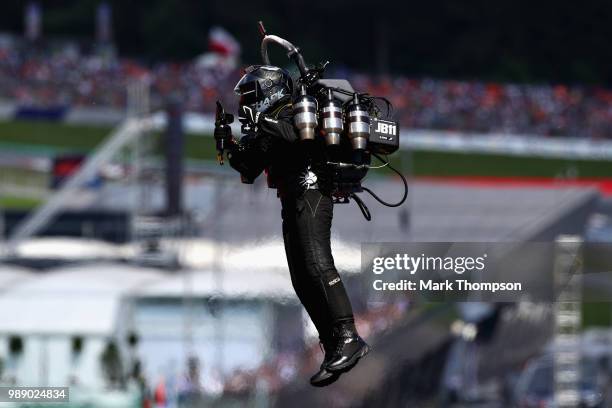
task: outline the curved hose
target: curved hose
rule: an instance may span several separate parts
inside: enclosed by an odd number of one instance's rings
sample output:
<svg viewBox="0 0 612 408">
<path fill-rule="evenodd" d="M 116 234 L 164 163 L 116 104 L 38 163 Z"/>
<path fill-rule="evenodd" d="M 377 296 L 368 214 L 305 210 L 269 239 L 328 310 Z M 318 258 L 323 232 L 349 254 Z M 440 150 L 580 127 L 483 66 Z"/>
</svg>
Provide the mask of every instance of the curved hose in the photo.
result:
<svg viewBox="0 0 612 408">
<path fill-rule="evenodd" d="M 356 203 L 361 211 L 364 217 L 367 221 L 371 221 L 371 214 L 368 208 L 365 204 L 355 193 L 351 193 L 350 196 Z"/>
<path fill-rule="evenodd" d="M 280 45 L 288 51 L 288 55 L 296 64 L 300 72 L 301 76 L 305 78 L 308 72 L 306 65 L 302 56 L 299 51 L 299 49 L 290 42 L 278 36 L 274 35 L 265 35 L 262 40 L 261 45 L 261 53 L 263 62 L 267 65 L 271 65 L 270 60 L 268 53 L 268 43 L 272 42 Z"/>
<path fill-rule="evenodd" d="M 379 155 L 373 153 L 374 156 L 382 162 L 386 164 L 394 172 L 399 175 L 404 185 L 404 192 L 403 196 L 399 202 L 395 203 L 389 203 L 383 200 L 367 187 L 362 187 L 363 190 L 367 192 L 376 200 L 380 203 L 388 207 L 398 207 L 404 203 L 408 195 L 408 184 L 406 179 L 403 174 L 396 169 L 390 164 L 388 160 L 386 161 L 382 159 Z"/>
</svg>

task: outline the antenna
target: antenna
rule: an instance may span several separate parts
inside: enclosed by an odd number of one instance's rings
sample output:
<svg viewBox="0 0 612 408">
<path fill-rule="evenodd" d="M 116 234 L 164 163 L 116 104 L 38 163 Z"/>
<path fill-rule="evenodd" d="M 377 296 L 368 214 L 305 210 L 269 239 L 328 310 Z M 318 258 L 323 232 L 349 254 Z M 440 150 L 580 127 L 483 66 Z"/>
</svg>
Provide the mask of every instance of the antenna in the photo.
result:
<svg viewBox="0 0 612 408">
<path fill-rule="evenodd" d="M 265 37 L 267 34 L 266 30 L 262 21 L 260 21 L 262 20 L 258 21 L 258 28 L 260 33 L 262 37 Z"/>
</svg>

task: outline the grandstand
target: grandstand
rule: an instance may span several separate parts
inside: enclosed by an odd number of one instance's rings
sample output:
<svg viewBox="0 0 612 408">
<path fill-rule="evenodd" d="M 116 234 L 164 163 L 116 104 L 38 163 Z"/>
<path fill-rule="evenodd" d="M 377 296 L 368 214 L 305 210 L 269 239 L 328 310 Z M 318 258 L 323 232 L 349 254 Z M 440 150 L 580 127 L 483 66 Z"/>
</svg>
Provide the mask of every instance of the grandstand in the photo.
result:
<svg viewBox="0 0 612 408">
<path fill-rule="evenodd" d="M 68 43 L 64 52 L 50 49 L 32 53 L 28 45 L 17 38 L 0 44 L 0 118 L 46 118 L 78 123 L 117 124 L 127 104 L 125 89 L 132 81 L 145 80 L 151 84 L 151 103 L 154 110 L 161 109 L 169 96 L 180 96 L 187 111 L 212 113 L 216 99 L 223 100 L 231 110 L 235 108 L 232 88 L 240 76 L 239 68 L 224 64 L 203 65 L 196 61 L 188 63 L 159 63 L 152 66 L 143 65 L 136 60 L 76 52 Z M 395 107 L 395 116 L 405 127 L 478 133 L 493 133 L 609 139 L 612 122 L 612 91 L 604 87 L 571 86 L 564 84 L 541 84 L 535 85 L 489 82 L 412 78 L 388 76 L 380 80 L 352 71 L 347 79 L 357 88 L 374 95 L 385 95 Z M 346 75 L 345 71 L 334 73 L 332 67 L 329 76 Z"/>
</svg>

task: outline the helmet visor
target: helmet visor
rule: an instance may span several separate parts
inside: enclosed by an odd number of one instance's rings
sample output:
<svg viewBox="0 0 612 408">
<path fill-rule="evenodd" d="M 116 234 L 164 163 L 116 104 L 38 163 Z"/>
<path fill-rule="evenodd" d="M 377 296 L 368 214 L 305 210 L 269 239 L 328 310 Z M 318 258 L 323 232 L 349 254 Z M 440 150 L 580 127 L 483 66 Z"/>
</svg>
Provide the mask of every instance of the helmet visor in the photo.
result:
<svg viewBox="0 0 612 408">
<path fill-rule="evenodd" d="M 239 101 L 240 105 L 246 105 L 248 106 L 253 105 L 263 99 L 264 95 L 258 80 L 253 80 L 245 81 L 246 77 L 237 84 L 235 91 L 240 97 Z"/>
</svg>

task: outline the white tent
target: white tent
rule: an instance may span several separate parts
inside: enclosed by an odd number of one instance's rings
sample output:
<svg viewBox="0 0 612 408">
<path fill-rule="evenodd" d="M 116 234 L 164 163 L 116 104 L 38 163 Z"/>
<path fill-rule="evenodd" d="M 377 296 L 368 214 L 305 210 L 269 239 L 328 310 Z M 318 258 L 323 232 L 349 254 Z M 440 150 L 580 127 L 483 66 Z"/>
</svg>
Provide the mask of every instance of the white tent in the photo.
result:
<svg viewBox="0 0 612 408">
<path fill-rule="evenodd" d="M 210 239 L 188 239 L 175 242 L 175 246 L 179 249 L 179 256 L 181 263 L 187 267 L 202 269 L 215 269 L 220 266 L 229 271 L 238 272 L 274 271 L 284 275 L 288 275 L 288 268 L 282 236 L 273 236 L 263 240 L 255 240 L 237 243 L 231 243 L 220 241 L 216 242 Z M 341 272 L 359 272 L 361 251 L 359 244 L 345 242 L 333 237 L 332 242 L 333 253 L 336 265 Z"/>
<path fill-rule="evenodd" d="M 122 298 L 127 293 L 165 278 L 161 271 L 122 264 L 99 263 L 66 267 L 52 270 L 38 276 L 34 279 L 28 279 L 14 285 L 0 296 L 0 333 L 41 334 L 56 334 L 108 335 L 113 333 Z"/>
<path fill-rule="evenodd" d="M 35 237 L 20 243 L 16 249 L 16 255 L 30 259 L 45 258 L 72 260 L 110 260 L 124 257 L 129 254 L 129 249 L 124 246 L 112 244 L 97 240 L 78 238 L 56 237 Z"/>
<path fill-rule="evenodd" d="M 9 289 L 14 285 L 18 284 L 26 280 L 35 278 L 35 273 L 28 269 L 17 266 L 2 264 L 0 264 L 0 292 Z"/>
</svg>

